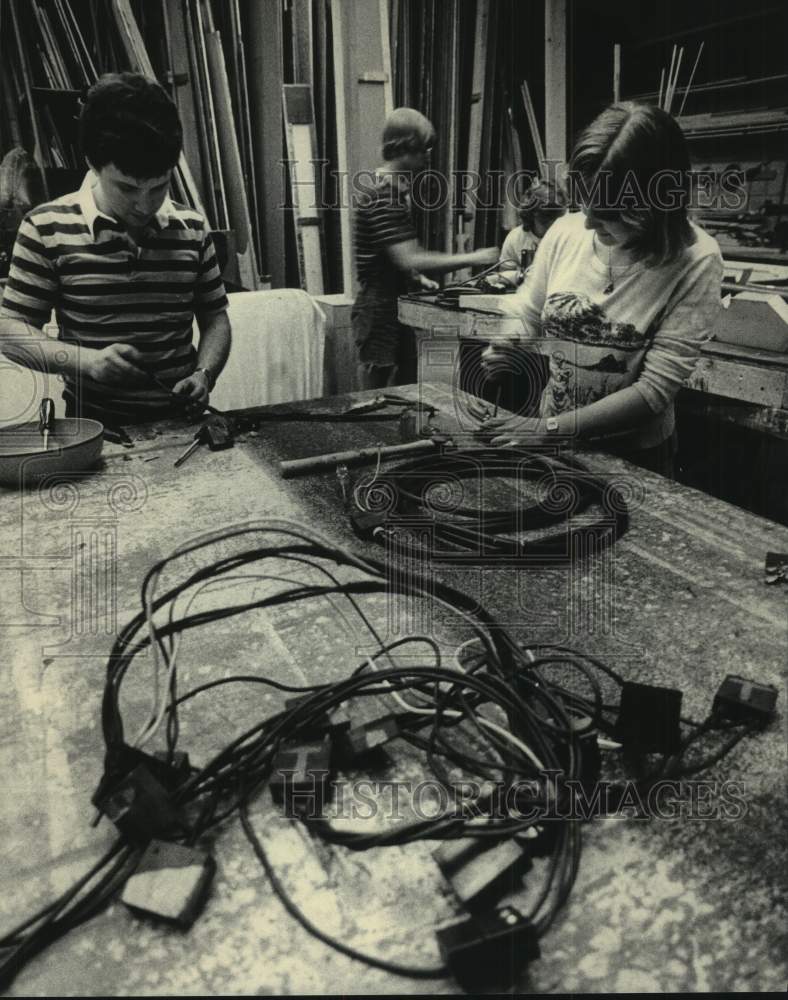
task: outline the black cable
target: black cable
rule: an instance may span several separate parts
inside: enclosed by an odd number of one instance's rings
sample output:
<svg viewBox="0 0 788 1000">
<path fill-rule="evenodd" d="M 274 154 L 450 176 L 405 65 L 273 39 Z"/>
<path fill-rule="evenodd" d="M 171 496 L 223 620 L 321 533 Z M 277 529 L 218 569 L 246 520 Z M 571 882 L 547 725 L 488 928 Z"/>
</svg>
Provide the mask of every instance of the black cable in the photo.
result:
<svg viewBox="0 0 788 1000">
<path fill-rule="evenodd" d="M 412 978 L 425 979 L 443 978 L 449 973 L 445 965 L 440 965 L 430 968 L 423 968 L 390 962 L 371 955 L 365 954 L 332 937 L 312 923 L 289 896 L 271 864 L 261 843 L 250 822 L 246 801 L 242 801 L 239 808 L 239 814 L 244 832 L 278 897 L 288 912 L 302 927 L 319 940 L 349 957 L 361 961 L 365 964 L 393 974 Z"/>
<path fill-rule="evenodd" d="M 623 687 L 624 678 L 596 658 L 564 646 L 532 645 L 530 657 L 489 613 L 468 596 L 423 573 L 392 574 L 390 565 L 346 551 L 291 525 L 249 524 L 195 540 L 151 567 L 141 586 L 143 611 L 121 630 L 109 656 L 101 722 L 107 748 L 105 782 L 124 777 L 124 761 L 140 759 L 124 742 L 120 700 L 122 682 L 138 654 L 154 644 L 171 668 L 162 706 L 154 709 L 153 718 L 165 717 L 166 760 L 171 763 L 178 741 L 178 710 L 197 696 L 229 683 L 255 683 L 304 696 L 296 704 L 255 721 L 171 792 L 170 803 L 190 817 L 182 838 L 191 844 L 238 812 L 246 835 L 284 906 L 312 934 L 351 957 L 398 975 L 432 979 L 446 974 L 446 968 L 423 969 L 385 961 L 356 951 L 315 927 L 290 898 L 253 829 L 247 809 L 252 796 L 268 787 L 280 748 L 301 738 L 335 709 L 359 699 L 383 699 L 409 692 L 423 700 L 396 714 L 399 737 L 425 753 L 427 763 L 448 788 L 449 767 L 493 783 L 494 788 L 431 819 L 421 819 L 370 834 L 335 830 L 327 819 L 310 819 L 311 830 L 350 850 L 470 836 L 494 843 L 542 824 L 544 835 L 554 835 L 547 874 L 531 914 L 537 932 L 543 935 L 567 900 L 577 875 L 583 841 L 579 821 L 555 817 L 558 802 L 565 802 L 569 783 L 582 777 L 585 757 L 572 720 L 587 714 L 595 727 L 607 732 L 612 725 L 606 716 L 617 707 L 605 702 L 601 679 Z M 217 679 L 180 692 L 177 681 L 174 638 L 187 631 L 253 611 L 338 596 L 349 602 L 378 646 L 345 679 L 332 683 L 296 686 L 249 674 Z M 112 898 L 134 858 L 134 849 L 121 843 L 70 891 L 16 928 L 0 942 L 15 949 L 0 967 L 11 977 L 32 955 L 100 910 Z M 429 636 L 408 636 L 385 644 L 360 604 L 363 595 L 400 594 L 448 607 L 480 645 L 463 672 L 442 666 L 440 646 Z M 262 573 L 249 575 L 250 580 L 278 581 L 281 589 L 267 596 L 174 616 L 177 598 L 191 588 L 232 579 L 237 570 L 271 559 L 299 564 L 324 577 L 318 584 Z M 667 757 L 643 780 L 694 773 L 721 759 L 751 728 L 740 729 L 715 752 L 700 760 L 685 761 L 687 750 L 720 726 L 714 715 L 701 724 L 681 720 L 687 731 L 676 754 Z M 399 666 L 395 653 L 415 642 L 428 647 L 436 663 Z M 517 812 L 517 799 L 502 806 L 499 791 L 515 789 L 524 779 L 535 783 L 524 799 L 533 815 Z M 194 559 L 208 557 L 214 544 L 237 540 L 239 550 L 194 569 Z M 590 690 L 582 694 L 555 678 L 556 667 L 579 674 Z M 424 499 L 413 484 L 420 465 L 408 463 L 403 502 Z M 504 529 L 519 511 L 492 511 L 484 526 Z M 454 540 L 463 544 L 474 532 L 461 522 L 452 528 Z M 151 619 L 170 606 L 170 620 L 147 630 L 149 607 Z M 530 455 L 531 469 L 556 469 L 555 462 Z M 181 576 L 157 594 L 159 580 L 180 569 Z M 599 483 L 589 494 L 588 502 L 600 502 Z M 374 668 L 385 657 L 391 666 Z"/>
<path fill-rule="evenodd" d="M 18 925 L 0 939 L 0 947 L 14 949 L 0 961 L 0 989 L 4 990 L 9 987 L 18 973 L 28 961 L 58 938 L 94 915 L 105 906 L 118 884 L 117 874 L 124 870 L 132 854 L 132 850 L 119 839 L 98 862 L 60 897 Z M 117 859 L 110 871 L 69 910 L 68 909 L 79 894 L 113 859 Z M 26 930 L 27 934 L 20 939 L 20 935 Z"/>
<path fill-rule="evenodd" d="M 437 560 L 450 557 L 454 565 L 462 551 L 470 552 L 473 564 L 486 557 L 512 557 L 520 567 L 545 557 L 571 562 L 588 547 L 597 553 L 620 538 L 628 528 L 629 518 L 626 502 L 619 488 L 595 475 L 576 461 L 554 458 L 518 448 L 479 448 L 424 455 L 388 469 L 368 484 L 364 509 L 350 516 L 356 530 L 394 547 L 419 530 L 420 540 L 427 531 L 434 540 L 408 545 L 407 554 Z M 481 480 L 493 479 L 538 480 L 547 490 L 547 496 L 535 503 L 497 510 L 431 499 L 431 492 L 451 484 Z M 573 524 L 573 518 L 594 503 L 603 509 L 597 521 Z M 544 537 L 525 539 L 523 532 L 559 525 L 562 529 Z M 384 507 L 373 527 L 364 520 L 364 514 L 377 514 L 380 504 Z"/>
</svg>

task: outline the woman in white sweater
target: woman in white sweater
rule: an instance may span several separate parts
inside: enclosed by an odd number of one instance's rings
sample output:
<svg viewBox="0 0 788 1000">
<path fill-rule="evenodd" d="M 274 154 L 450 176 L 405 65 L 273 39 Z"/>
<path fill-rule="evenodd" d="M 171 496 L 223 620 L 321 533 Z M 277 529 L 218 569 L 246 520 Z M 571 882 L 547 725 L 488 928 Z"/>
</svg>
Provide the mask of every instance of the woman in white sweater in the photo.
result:
<svg viewBox="0 0 788 1000">
<path fill-rule="evenodd" d="M 654 107 L 623 103 L 609 107 L 582 133 L 570 160 L 569 180 L 574 198 L 583 209 L 558 220 L 541 241 L 525 284 L 506 301 L 506 311 L 520 322 L 514 324 L 517 337 L 548 356 L 551 368 L 537 417 L 515 417 L 501 423 L 495 444 L 514 440 L 527 447 L 558 438 L 592 441 L 643 466 L 671 476 L 675 446 L 673 399 L 690 374 L 719 311 L 722 260 L 717 242 L 688 219 L 691 180 L 689 159 L 683 134 L 672 116 Z M 513 331 L 489 346 L 482 359 L 489 370 L 507 364 Z"/>
</svg>

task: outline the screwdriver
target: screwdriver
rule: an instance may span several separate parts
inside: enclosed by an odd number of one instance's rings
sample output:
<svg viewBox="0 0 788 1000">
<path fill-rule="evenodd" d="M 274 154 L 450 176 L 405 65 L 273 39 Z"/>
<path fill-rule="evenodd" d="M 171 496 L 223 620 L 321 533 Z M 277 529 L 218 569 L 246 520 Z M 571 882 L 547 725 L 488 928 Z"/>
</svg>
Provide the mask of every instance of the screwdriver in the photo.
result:
<svg viewBox="0 0 788 1000">
<path fill-rule="evenodd" d="M 222 416 L 211 416 L 196 432 L 193 440 L 189 445 L 175 461 L 173 466 L 178 467 L 184 463 L 201 443 L 206 443 L 211 450 L 221 450 L 232 446 L 234 442 L 229 422 Z"/>
<path fill-rule="evenodd" d="M 50 431 L 54 430 L 54 401 L 50 398 L 45 398 L 41 400 L 39 411 L 39 421 L 38 428 L 43 437 L 44 451 L 48 451 L 48 444 Z"/>
</svg>

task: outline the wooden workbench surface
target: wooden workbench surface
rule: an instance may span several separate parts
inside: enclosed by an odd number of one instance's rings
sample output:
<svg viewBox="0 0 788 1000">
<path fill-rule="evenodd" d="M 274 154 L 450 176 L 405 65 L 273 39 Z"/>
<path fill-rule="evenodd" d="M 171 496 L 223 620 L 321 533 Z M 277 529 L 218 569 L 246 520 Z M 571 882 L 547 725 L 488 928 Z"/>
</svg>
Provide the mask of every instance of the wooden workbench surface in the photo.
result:
<svg viewBox="0 0 788 1000">
<path fill-rule="evenodd" d="M 720 343 L 713 340 L 703 345 L 701 357 L 688 383 L 691 389 L 756 405 L 763 409 L 760 422 L 761 429 L 781 432 L 788 418 L 788 355 Z M 460 339 L 481 340 L 495 336 L 503 322 L 512 323 L 494 314 L 495 298 L 482 295 L 489 303 L 486 307 L 473 308 L 473 299 L 467 299 L 467 308 L 459 309 L 445 306 L 423 297 L 402 297 L 399 301 L 399 320 L 419 332 L 422 344 L 421 349 L 427 363 L 432 360 L 424 380 L 440 376 L 441 380 L 451 381 L 452 365 L 447 359 L 447 353 Z"/>
<path fill-rule="evenodd" d="M 719 683 L 728 671 L 781 686 L 778 722 L 740 744 L 704 777 L 733 783 L 744 812 L 736 819 L 712 815 L 645 821 L 618 819 L 589 823 L 578 883 L 519 989 L 523 992 L 783 990 L 785 983 L 785 787 L 784 690 L 788 588 L 763 584 L 766 551 L 788 552 L 787 529 L 603 455 L 588 455 L 588 467 L 623 484 L 631 499 L 631 528 L 611 551 L 566 569 L 433 567 L 441 578 L 477 597 L 490 611 L 528 641 L 563 642 L 602 657 L 630 679 L 682 688 L 686 715 L 704 717 Z M 281 518 L 318 529 L 334 541 L 380 557 L 381 550 L 357 541 L 346 520 L 334 474 L 282 481 L 278 460 L 397 440 L 397 423 L 343 425 L 279 422 L 241 436 L 230 451 L 199 451 L 178 470 L 171 464 L 194 430 L 176 423 L 137 428 L 133 449 L 106 445 L 103 468 L 51 494 L 0 492 L 0 552 L 3 792 L 0 825 L 4 852 L 0 920 L 8 927 L 63 890 L 94 861 L 114 838 L 107 822 L 92 830 L 90 799 L 101 771 L 103 747 L 98 717 L 107 656 L 115 632 L 139 611 L 139 585 L 152 561 L 201 533 L 261 518 Z M 119 903 L 30 963 L 13 985 L 16 995 L 222 994 L 459 992 L 452 980 L 420 982 L 365 968 L 313 940 L 285 914 L 233 819 L 215 843 L 219 872 L 205 912 L 188 934 L 133 918 Z M 432 928 L 458 911 L 425 843 L 355 854 L 320 842 L 278 816 L 267 799 L 254 804 L 253 816 L 282 877 L 312 919 L 348 943 L 395 961 L 432 965 L 437 959 Z M 345 677 L 358 661 L 326 607 L 220 624 L 185 639 L 180 656 L 181 690 L 223 674 L 259 671 L 295 685 Z M 254 702 L 231 694 L 208 699 L 182 722 L 181 744 L 198 763 L 229 740 L 245 713 L 269 714 L 282 703 L 272 694 Z M 465 422 L 463 404 L 443 385 L 396 389 L 437 404 L 439 426 L 454 433 Z M 140 658 L 130 676 L 123 711 L 141 721 L 150 698 L 148 664 Z M 715 811 L 720 785 L 708 795 Z M 107 574 L 90 571 L 103 558 Z"/>
</svg>

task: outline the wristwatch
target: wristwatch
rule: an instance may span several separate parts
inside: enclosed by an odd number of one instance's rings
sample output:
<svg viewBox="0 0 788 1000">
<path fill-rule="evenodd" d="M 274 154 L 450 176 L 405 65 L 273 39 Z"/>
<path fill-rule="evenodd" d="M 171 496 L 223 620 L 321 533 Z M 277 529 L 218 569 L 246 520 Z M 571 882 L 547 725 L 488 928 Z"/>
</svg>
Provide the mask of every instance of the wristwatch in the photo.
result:
<svg viewBox="0 0 788 1000">
<path fill-rule="evenodd" d="M 205 373 L 209 388 L 209 389 L 213 389 L 215 383 L 214 378 L 210 370 L 205 367 L 197 367 L 194 373 L 199 372 Z"/>
<path fill-rule="evenodd" d="M 552 433 L 556 433 L 558 430 L 558 420 L 555 416 L 551 416 L 546 418 L 545 424 L 545 428 L 547 432 Z"/>
</svg>

